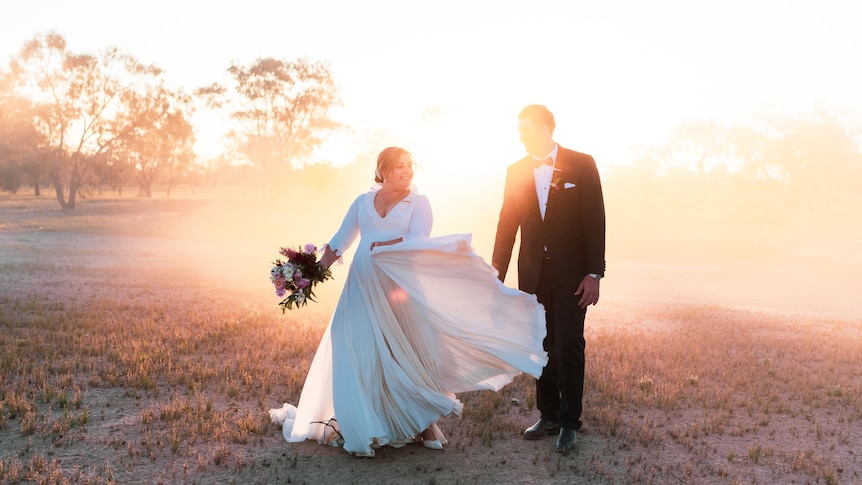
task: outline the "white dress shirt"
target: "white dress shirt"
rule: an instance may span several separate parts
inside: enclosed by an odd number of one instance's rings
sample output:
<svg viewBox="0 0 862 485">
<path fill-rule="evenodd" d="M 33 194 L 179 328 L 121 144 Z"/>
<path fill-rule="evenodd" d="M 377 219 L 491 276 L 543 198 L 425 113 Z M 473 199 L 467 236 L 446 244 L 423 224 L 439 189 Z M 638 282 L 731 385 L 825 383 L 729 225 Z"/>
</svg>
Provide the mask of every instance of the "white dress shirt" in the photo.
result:
<svg viewBox="0 0 862 485">
<path fill-rule="evenodd" d="M 546 210 L 550 186 L 555 168 L 556 158 L 558 151 L 558 145 L 555 143 L 554 147 L 548 155 L 540 158 L 533 155 L 533 159 L 537 161 L 543 160 L 550 157 L 553 161 L 553 165 L 541 165 L 533 170 L 541 217 L 544 219 Z"/>
</svg>

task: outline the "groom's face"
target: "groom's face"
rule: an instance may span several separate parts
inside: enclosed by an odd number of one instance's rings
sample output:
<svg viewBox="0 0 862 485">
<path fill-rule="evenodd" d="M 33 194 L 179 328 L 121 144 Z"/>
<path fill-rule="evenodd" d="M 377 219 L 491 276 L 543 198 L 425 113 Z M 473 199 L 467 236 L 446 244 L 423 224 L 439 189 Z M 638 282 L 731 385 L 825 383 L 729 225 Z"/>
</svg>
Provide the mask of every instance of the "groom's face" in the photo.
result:
<svg viewBox="0 0 862 485">
<path fill-rule="evenodd" d="M 538 156 L 543 156 L 547 154 L 547 147 L 549 143 L 553 143 L 549 128 L 546 124 L 538 124 L 531 120 L 526 118 L 518 118 L 518 128 L 520 139 L 528 153 Z"/>
</svg>

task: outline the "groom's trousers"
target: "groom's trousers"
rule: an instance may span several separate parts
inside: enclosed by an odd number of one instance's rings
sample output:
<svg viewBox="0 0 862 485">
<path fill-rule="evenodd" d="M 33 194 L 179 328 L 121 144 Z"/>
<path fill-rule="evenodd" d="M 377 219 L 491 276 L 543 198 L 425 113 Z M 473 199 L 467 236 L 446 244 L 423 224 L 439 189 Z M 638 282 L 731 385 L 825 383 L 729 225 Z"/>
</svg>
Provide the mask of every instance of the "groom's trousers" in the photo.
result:
<svg viewBox="0 0 862 485">
<path fill-rule="evenodd" d="M 548 352 L 549 360 L 537 382 L 537 406 L 543 418 L 559 422 L 560 426 L 577 430 L 581 427 L 584 380 L 585 354 L 584 326 L 586 311 L 578 306 L 580 295 L 574 295 L 574 290 L 563 287 L 553 269 L 549 259 L 545 259 L 536 293 L 537 299 L 545 307 L 546 313 L 547 336 L 544 341 L 544 349 Z"/>
</svg>

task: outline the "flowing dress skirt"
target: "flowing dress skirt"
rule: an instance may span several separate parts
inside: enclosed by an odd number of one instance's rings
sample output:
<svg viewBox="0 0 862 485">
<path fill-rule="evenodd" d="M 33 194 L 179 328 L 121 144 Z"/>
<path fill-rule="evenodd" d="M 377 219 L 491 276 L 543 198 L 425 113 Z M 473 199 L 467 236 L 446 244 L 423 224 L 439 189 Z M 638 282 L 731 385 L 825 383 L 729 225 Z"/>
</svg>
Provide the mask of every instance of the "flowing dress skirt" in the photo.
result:
<svg viewBox="0 0 862 485">
<path fill-rule="evenodd" d="M 274 420 L 283 422 L 284 438 L 292 442 L 310 439 L 331 444 L 340 433 L 345 451 L 362 456 L 374 456 L 373 448 L 384 445 L 400 446 L 444 415 L 460 415 L 462 406 L 453 393 L 477 390 L 498 390 L 523 371 L 538 378 L 548 358 L 541 344 L 546 334 L 544 310 L 534 296 L 505 286 L 497 280 L 496 271 L 471 250 L 469 234 L 417 239 L 375 249 L 373 253 L 356 254 L 336 309 L 314 357 L 297 407 L 271 411 Z M 432 426 L 439 440 L 446 442 L 438 427 Z"/>
</svg>

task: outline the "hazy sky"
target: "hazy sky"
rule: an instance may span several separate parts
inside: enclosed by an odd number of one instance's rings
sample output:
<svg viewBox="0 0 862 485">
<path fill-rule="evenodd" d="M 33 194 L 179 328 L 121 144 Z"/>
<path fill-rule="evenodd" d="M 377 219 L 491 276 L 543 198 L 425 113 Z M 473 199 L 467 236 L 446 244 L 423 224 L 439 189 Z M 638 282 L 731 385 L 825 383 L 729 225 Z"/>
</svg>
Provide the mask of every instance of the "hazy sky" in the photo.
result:
<svg viewBox="0 0 862 485">
<path fill-rule="evenodd" d="M 189 89 L 223 79 L 231 59 L 248 64 L 259 57 L 308 58 L 329 61 L 345 105 L 335 115 L 360 130 L 381 128 L 397 134 L 418 153 L 447 169 L 498 163 L 501 168 L 521 156 L 514 120 L 522 105 L 535 102 L 547 104 L 558 117 L 557 139 L 563 144 L 593 154 L 600 166 L 625 163 L 631 144 L 659 142 L 669 128 L 687 118 L 736 119 L 760 110 L 805 113 L 817 104 L 862 113 L 862 34 L 846 1 L 639 1 L 595 2 L 532 0 L 523 2 L 450 0 L 427 2 L 370 0 L 360 1 L 214 1 L 0 0 L 0 57 L 4 62 L 35 34 L 54 30 L 65 36 L 72 52 L 94 52 L 113 45 L 165 70 L 168 81 Z M 199 149 L 212 151 L 218 134 L 201 131 Z M 478 164 L 464 163 L 480 158 L 488 160 Z"/>
</svg>

